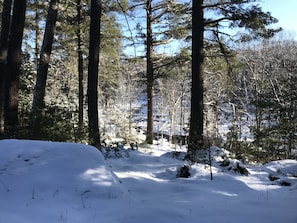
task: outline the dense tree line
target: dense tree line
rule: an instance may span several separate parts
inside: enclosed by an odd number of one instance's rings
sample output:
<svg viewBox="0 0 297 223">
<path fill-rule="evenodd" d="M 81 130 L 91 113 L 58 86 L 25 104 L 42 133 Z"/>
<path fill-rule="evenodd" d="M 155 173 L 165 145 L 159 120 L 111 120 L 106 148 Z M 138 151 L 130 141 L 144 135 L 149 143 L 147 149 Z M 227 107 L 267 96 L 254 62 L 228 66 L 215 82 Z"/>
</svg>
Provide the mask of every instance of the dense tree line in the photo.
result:
<svg viewBox="0 0 297 223">
<path fill-rule="evenodd" d="M 90 5 L 85 0 L 67 1 L 15 1 L 3 0 L 2 5 L 1 35 L 0 50 L 0 70 L 1 96 L 0 104 L 1 137 L 10 138 L 14 137 L 66 141 L 88 142 L 100 148 L 102 143 L 107 144 L 109 139 L 120 138 L 126 143 L 145 142 L 152 145 L 154 138 L 166 137 L 171 143 L 188 144 L 188 159 L 197 160 L 197 156 L 207 144 L 223 145 L 238 154 L 247 154 L 263 158 L 268 151 L 273 158 L 290 156 L 296 147 L 296 91 L 294 87 L 296 83 L 296 59 L 295 41 L 286 39 L 268 40 L 280 29 L 270 29 L 269 25 L 278 22 L 270 13 L 265 13 L 252 1 L 219 1 L 211 0 L 187 2 L 183 1 L 158 1 L 154 0 L 140 1 L 106 1 L 92 0 Z M 125 47 L 136 47 L 143 44 L 143 53 L 132 56 L 123 54 Z M 182 48 L 172 54 L 162 51 L 173 44 L 183 44 Z M 231 37 L 228 30 L 232 29 L 243 30 Z M 222 126 L 226 127 L 227 131 L 222 131 Z M 13 12 L 18 9 L 17 15 Z"/>
</svg>

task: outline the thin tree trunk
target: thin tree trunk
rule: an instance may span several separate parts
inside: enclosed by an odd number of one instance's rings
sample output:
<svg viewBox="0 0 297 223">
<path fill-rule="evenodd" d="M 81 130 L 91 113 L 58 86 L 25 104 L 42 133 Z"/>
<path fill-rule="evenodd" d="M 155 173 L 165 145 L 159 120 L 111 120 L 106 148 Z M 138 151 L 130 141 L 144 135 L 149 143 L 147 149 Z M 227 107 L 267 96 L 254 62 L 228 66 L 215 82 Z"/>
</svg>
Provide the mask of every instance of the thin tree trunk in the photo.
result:
<svg viewBox="0 0 297 223">
<path fill-rule="evenodd" d="M 8 49 L 7 60 L 7 64 L 5 73 L 6 78 L 5 97 L 5 115 L 5 132 L 11 137 L 17 137 L 18 121 L 18 100 L 19 80 L 21 61 L 21 49 L 23 34 L 25 20 L 26 4 L 26 0 L 19 0 L 14 2 L 13 13 L 12 18 L 9 35 Z"/>
<path fill-rule="evenodd" d="M 55 31 L 57 16 L 59 5 L 59 0 L 51 0 L 49 5 L 47 17 L 45 30 L 42 44 L 40 52 L 40 57 L 38 63 L 36 84 L 35 87 L 31 113 L 30 116 L 30 129 L 31 137 L 36 138 L 41 138 L 43 133 L 40 131 L 42 127 L 41 125 L 42 121 L 42 111 L 45 105 L 44 100 L 46 84 L 51 53 L 52 47 Z"/>
<path fill-rule="evenodd" d="M 78 68 L 79 88 L 79 106 L 78 111 L 79 115 L 78 124 L 78 129 L 80 135 L 83 127 L 83 101 L 84 97 L 83 84 L 83 57 L 82 44 L 83 46 L 81 35 L 82 35 L 81 30 L 82 17 L 81 14 L 81 0 L 77 0 L 76 2 L 77 6 L 77 47 L 78 45 L 77 53 L 78 59 L 77 57 L 78 63 Z"/>
<path fill-rule="evenodd" d="M 35 50 L 34 48 L 35 54 L 35 63 L 36 67 L 38 67 L 39 53 L 40 49 L 39 48 L 39 40 L 38 42 L 40 33 L 39 26 L 40 19 L 39 16 L 39 8 L 36 8 L 35 11 L 35 19 L 34 17 L 35 23 Z M 35 4 L 39 3 L 37 1 L 39 0 L 35 0 Z"/>
<path fill-rule="evenodd" d="M 172 110 L 173 111 L 169 112 L 170 122 L 170 126 L 169 137 L 169 141 L 170 145 L 176 142 L 173 141 L 173 132 L 175 124 L 175 119 L 174 121 L 175 117 L 175 109 L 174 107 L 168 110 Z"/>
<path fill-rule="evenodd" d="M 8 38 L 10 22 L 11 17 L 10 14 L 11 14 L 12 0 L 4 0 L 3 4 L 2 19 L 1 27 L 0 48 L 0 136 L 1 138 L 4 134 L 4 114 L 5 94 L 5 65 L 7 58 L 8 42 Z"/>
<path fill-rule="evenodd" d="M 133 115 L 132 108 L 132 85 L 131 87 L 132 83 L 132 76 L 130 72 L 128 75 L 128 82 L 129 80 L 128 84 L 129 100 L 129 132 L 128 143 L 131 144 L 132 134 L 132 121 L 133 123 L 132 116 Z"/>
<path fill-rule="evenodd" d="M 151 144 L 153 144 L 153 112 L 154 108 L 153 87 L 153 83 L 154 79 L 153 74 L 153 63 L 152 58 L 153 48 L 152 27 L 152 0 L 147 0 L 147 43 L 146 41 L 147 47 L 147 59 L 147 110 L 147 126 L 146 143 Z"/>
<path fill-rule="evenodd" d="M 89 130 L 89 138 L 90 144 L 100 149 L 101 149 L 99 129 L 98 105 L 98 78 L 100 42 L 100 27 L 101 13 L 102 9 L 101 0 L 91 0 L 91 13 L 90 36 L 89 53 L 88 76 L 88 87 L 87 91 L 88 101 L 88 108 Z"/>
<path fill-rule="evenodd" d="M 184 82 L 181 82 L 181 92 L 180 109 L 180 138 L 181 136 L 180 142 L 180 146 L 184 145 L 183 144 L 183 140 L 182 137 L 184 134 L 184 101 L 183 103 L 184 99 L 185 91 Z"/>
<path fill-rule="evenodd" d="M 189 157 L 195 156 L 195 152 L 203 147 L 203 123 L 204 119 L 203 110 L 203 35 L 204 31 L 203 8 L 203 0 L 193 0 L 192 23 L 192 77 L 191 100 L 191 106 L 190 127 L 188 147 L 188 153 Z"/>
<path fill-rule="evenodd" d="M 54 38 L 57 15 L 59 4 L 59 0 L 51 0 L 50 5 L 48 11 L 44 36 L 40 54 L 40 56 L 37 73 L 37 78 L 35 87 L 34 92 L 34 97 L 33 99 L 31 115 L 33 123 L 35 122 L 37 117 L 40 117 L 42 109 L 44 108 L 44 100 L 45 90 L 49 64 L 53 41 Z"/>
</svg>

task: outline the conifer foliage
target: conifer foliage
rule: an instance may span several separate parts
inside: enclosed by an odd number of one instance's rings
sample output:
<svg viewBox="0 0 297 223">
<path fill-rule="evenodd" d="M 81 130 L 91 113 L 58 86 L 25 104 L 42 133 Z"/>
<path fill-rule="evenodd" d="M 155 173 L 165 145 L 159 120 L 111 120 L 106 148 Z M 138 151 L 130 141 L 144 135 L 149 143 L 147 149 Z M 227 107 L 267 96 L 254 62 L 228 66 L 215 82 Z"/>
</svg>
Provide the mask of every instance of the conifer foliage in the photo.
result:
<svg viewBox="0 0 297 223">
<path fill-rule="evenodd" d="M 268 12 L 264 12 L 255 0 L 219 0 L 171 1 L 147 0 L 119 1 L 83 0 L 69 1 L 3 0 L 1 16 L 0 61 L 0 138 L 30 138 L 57 141 L 72 141 L 89 143 L 101 150 L 101 143 L 106 145 L 123 143 L 137 149 L 139 143 L 153 144 L 155 139 L 166 138 L 171 144 L 186 145 L 188 150 L 187 158 L 193 161 L 198 161 L 207 154 L 205 143 L 226 147 L 237 155 L 247 155 L 256 159 L 275 159 L 292 156 L 296 148 L 296 52 L 296 41 L 280 40 L 270 40 L 280 29 L 270 27 L 278 21 Z M 236 30 L 236 34 L 231 37 L 231 29 Z M 245 43 L 254 44 L 248 48 Z"/>
<path fill-rule="evenodd" d="M 226 56 L 226 63 L 228 61 L 224 45 L 221 41 L 221 37 L 226 38 L 227 34 L 224 37 L 224 31 L 219 30 L 222 26 L 221 23 L 227 23 L 229 28 L 244 28 L 248 30 L 248 34 L 244 34 L 240 35 L 240 41 L 247 41 L 255 38 L 272 36 L 280 29 L 270 29 L 266 27 L 278 21 L 268 13 L 263 12 L 259 6 L 253 4 L 255 0 L 247 1 L 246 0 L 232 1 L 227 0 L 221 1 L 215 1 L 200 0 L 198 1 L 193 1 L 192 14 L 192 87 L 191 94 L 192 98 L 191 103 L 190 131 L 189 135 L 188 154 L 189 159 L 195 159 L 195 154 L 197 150 L 203 149 L 204 125 L 204 111 L 203 106 L 204 102 L 203 97 L 203 61 L 204 57 L 203 53 L 204 45 L 204 39 L 205 31 L 211 31 L 215 39 L 215 41 L 219 43 L 221 53 Z M 204 11 L 212 11 L 217 13 L 218 17 L 214 19 L 204 17 Z"/>
<path fill-rule="evenodd" d="M 40 128 L 38 125 L 42 119 L 41 114 L 42 116 L 42 111 L 44 107 L 44 100 L 46 84 L 48 73 L 48 69 L 50 61 L 51 54 L 54 36 L 58 10 L 59 6 L 59 0 L 51 0 L 50 3 L 47 15 L 46 24 L 43 41 L 41 48 L 40 57 L 37 70 L 37 78 L 35 86 L 34 95 L 32 106 L 31 117 L 31 125 L 30 127 L 32 132 L 32 136 L 36 136 L 38 133 Z"/>
</svg>

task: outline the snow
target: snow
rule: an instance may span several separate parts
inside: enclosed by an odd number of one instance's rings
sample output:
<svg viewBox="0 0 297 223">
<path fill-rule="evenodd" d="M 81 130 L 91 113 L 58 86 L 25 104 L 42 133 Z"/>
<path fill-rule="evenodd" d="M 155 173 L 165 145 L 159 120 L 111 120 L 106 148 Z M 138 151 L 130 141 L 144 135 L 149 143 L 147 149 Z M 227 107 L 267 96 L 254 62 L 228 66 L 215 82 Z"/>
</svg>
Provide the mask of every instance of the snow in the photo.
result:
<svg viewBox="0 0 297 223">
<path fill-rule="evenodd" d="M 81 223 L 126 223 L 199 222 L 214 223 L 218 222 L 241 223 L 259 222 L 264 223 L 297 223 L 297 160 L 284 160 L 276 161 L 263 165 L 245 165 L 250 173 L 247 177 L 219 165 L 221 160 L 222 153 L 229 154 L 224 149 L 212 148 L 213 162 L 212 168 L 214 179 L 210 180 L 210 170 L 208 165 L 202 164 L 196 164 L 190 165 L 191 178 L 176 178 L 177 169 L 187 163 L 181 159 L 172 158 L 173 151 L 164 144 L 156 145 L 150 148 L 140 147 L 138 151 L 133 151 L 129 149 L 122 149 L 110 152 L 109 156 L 105 156 L 95 148 L 90 146 L 72 143 L 61 143 L 26 140 L 0 140 L 0 223 L 19 223 L 52 223 L 56 222 Z M 278 179 L 272 182 L 268 178 L 270 173 Z M 282 186 L 282 181 L 289 182 L 291 186 Z M 183 155 L 183 150 L 178 155 Z"/>
</svg>

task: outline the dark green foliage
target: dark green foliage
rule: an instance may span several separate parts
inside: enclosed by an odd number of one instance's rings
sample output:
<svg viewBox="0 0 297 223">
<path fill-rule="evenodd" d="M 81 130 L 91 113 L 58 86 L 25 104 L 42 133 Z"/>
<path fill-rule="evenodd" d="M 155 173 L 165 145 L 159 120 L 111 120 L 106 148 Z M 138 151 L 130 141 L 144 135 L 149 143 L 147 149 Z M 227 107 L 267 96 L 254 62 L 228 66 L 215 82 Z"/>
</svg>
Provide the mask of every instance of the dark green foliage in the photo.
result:
<svg viewBox="0 0 297 223">
<path fill-rule="evenodd" d="M 110 146 L 104 147 L 102 148 L 102 152 L 104 156 L 105 159 L 114 159 L 127 158 L 129 157 L 132 150 L 123 148 L 122 146 L 118 145 L 114 146 Z"/>
<path fill-rule="evenodd" d="M 75 141 L 75 134 L 76 134 L 73 121 L 73 112 L 66 109 L 62 109 L 61 107 L 54 106 L 52 107 L 45 107 L 42 111 L 41 115 L 37 117 L 34 126 L 29 126 L 29 121 L 26 117 L 30 116 L 28 110 L 20 110 L 19 115 L 24 119 L 20 119 L 20 128 L 19 130 L 20 138 L 24 138 L 44 140 L 55 141 Z M 81 137 L 81 135 L 78 136 Z"/>
<path fill-rule="evenodd" d="M 215 145 L 219 142 L 234 153 L 238 159 L 248 158 L 252 160 L 267 161 L 291 157 L 296 149 L 297 115 L 296 43 L 289 44 L 286 40 L 273 45 L 255 44 L 253 49 L 236 51 L 229 46 L 229 35 L 223 31 L 234 28 L 241 32 L 234 36 L 236 44 L 240 41 L 259 40 L 259 38 L 271 36 L 280 29 L 273 30 L 267 27 L 277 21 L 270 13 L 265 13 L 253 0 L 220 1 L 202 0 L 204 12 L 209 12 L 198 22 L 193 20 L 193 24 L 200 25 L 199 41 L 197 41 L 197 28 L 193 34 L 193 56 L 190 52 L 190 46 L 182 49 L 174 55 L 167 55 L 160 53 L 164 46 L 170 46 L 170 41 L 183 40 L 184 44 L 189 44 L 191 24 L 191 8 L 189 2 L 167 1 L 153 1 L 152 18 L 152 35 L 149 41 L 152 48 L 150 67 L 152 73 L 150 80 L 154 88 L 152 94 L 156 96 L 153 111 L 161 112 L 153 117 L 162 136 L 174 142 L 174 133 L 186 138 L 191 127 L 189 145 L 190 149 L 186 157 L 192 161 L 207 162 L 205 138 L 210 138 Z M 18 128 L 14 128 L 20 138 L 31 138 L 58 141 L 67 141 L 88 142 L 88 122 L 86 114 L 80 118 L 81 128 L 78 128 L 78 79 L 77 56 L 78 24 L 80 28 L 82 62 L 87 65 L 88 59 L 89 28 L 90 22 L 90 6 L 87 0 L 75 1 L 66 0 L 60 3 L 61 12 L 58 16 L 57 29 L 54 35 L 53 52 L 49 66 L 49 73 L 44 100 L 44 108 L 30 132 L 29 116 L 36 76 L 36 67 L 43 35 L 48 1 L 29 0 L 23 45 L 23 65 L 20 80 L 18 119 Z M 140 97 L 144 96 L 146 81 L 145 62 L 143 58 L 127 59 L 122 53 L 123 32 L 123 24 L 118 23 L 117 10 L 121 10 L 129 17 L 126 1 L 104 1 L 102 8 L 101 33 L 96 35 L 101 37 L 98 104 L 100 115 L 100 129 L 102 138 L 119 137 L 128 144 L 141 141 L 145 131 L 139 125 L 139 120 L 144 121 L 141 112 L 143 108 L 139 106 Z M 191 55 L 193 59 L 193 67 L 201 73 L 193 79 L 193 87 L 199 86 L 198 93 L 199 99 L 192 102 L 195 108 L 189 126 L 190 84 Z M 131 36 L 133 43 L 148 43 L 146 29 L 142 22 L 136 27 L 140 37 Z M 228 123 L 229 133 L 220 138 L 218 125 Z M 82 91 L 81 108 L 87 112 L 86 91 Z M 253 138 L 246 140 L 243 130 L 244 126 L 249 126 Z M 81 17 L 78 22 L 76 2 L 81 2 Z M 81 77 L 81 88 L 86 89 L 86 77 Z M 147 1 L 135 1 L 141 8 Z M 162 128 L 167 123 L 171 125 L 166 129 Z M 146 14 L 142 7 L 140 15 Z M 86 74 L 86 65 L 81 73 Z M 210 19 L 206 17 L 211 15 L 216 15 Z M 204 67 L 196 65 L 203 62 Z M 162 131 L 168 131 L 166 136 Z M 115 152 L 110 149 L 109 154 Z"/>
<path fill-rule="evenodd" d="M 237 75 L 232 77 L 232 87 L 228 87 L 232 93 L 228 95 L 227 100 L 223 98 L 226 116 L 224 118 L 230 121 L 229 132 L 226 136 L 227 140 L 223 146 L 238 155 L 242 155 L 250 160 L 256 160 L 262 162 L 293 157 L 296 146 L 296 126 L 297 121 L 296 116 L 296 70 L 296 45 L 295 41 L 285 40 L 280 41 L 274 40 L 257 43 L 251 48 L 243 48 L 238 56 L 241 65 L 234 71 Z M 228 109 L 227 103 L 232 105 L 233 109 Z M 250 128 L 244 130 L 248 133 L 243 133 L 243 128 L 248 126 Z"/>
<path fill-rule="evenodd" d="M 186 165 L 185 165 L 181 167 L 177 170 L 177 174 L 176 177 L 179 178 L 189 178 L 191 175 L 190 171 L 190 167 Z"/>
<path fill-rule="evenodd" d="M 268 79 L 268 86 L 259 93 L 257 97 L 258 101 L 254 101 L 261 112 L 258 116 L 260 121 L 260 128 L 254 128 L 256 143 L 261 149 L 270 154 L 271 159 L 278 159 L 290 157 L 294 148 L 296 148 L 297 136 L 296 138 L 297 126 L 297 113 L 296 109 L 297 105 L 296 87 L 297 81 L 296 73 L 297 69 L 296 64 L 297 59 L 295 51 L 296 47 L 294 43 L 286 43 L 282 44 L 282 49 L 278 48 L 280 43 L 275 42 L 268 46 L 269 53 L 273 53 L 274 57 L 267 58 L 265 72 L 269 73 L 269 77 L 266 78 L 266 83 Z"/>
</svg>

